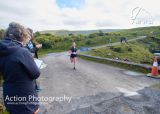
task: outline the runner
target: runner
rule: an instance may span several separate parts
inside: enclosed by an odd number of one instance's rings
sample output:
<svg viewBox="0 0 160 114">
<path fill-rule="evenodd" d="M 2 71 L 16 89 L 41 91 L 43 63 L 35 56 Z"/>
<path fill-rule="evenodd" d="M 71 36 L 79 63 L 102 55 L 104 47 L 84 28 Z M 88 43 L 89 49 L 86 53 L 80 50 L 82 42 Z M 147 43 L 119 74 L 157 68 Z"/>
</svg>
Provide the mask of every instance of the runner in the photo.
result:
<svg viewBox="0 0 160 114">
<path fill-rule="evenodd" d="M 74 69 L 73 67 L 74 71 L 76 69 L 75 66 L 77 58 L 77 52 L 76 43 L 74 41 L 70 50 L 71 55 L 70 56 L 71 63 L 74 63 Z"/>
</svg>

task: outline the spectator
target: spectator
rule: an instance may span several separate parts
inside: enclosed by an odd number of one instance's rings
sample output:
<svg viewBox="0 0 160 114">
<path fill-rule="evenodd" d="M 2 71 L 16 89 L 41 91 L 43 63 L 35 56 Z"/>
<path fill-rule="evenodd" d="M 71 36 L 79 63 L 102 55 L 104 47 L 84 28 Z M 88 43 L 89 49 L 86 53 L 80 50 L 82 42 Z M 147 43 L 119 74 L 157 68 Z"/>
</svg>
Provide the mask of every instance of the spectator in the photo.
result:
<svg viewBox="0 0 160 114">
<path fill-rule="evenodd" d="M 29 41 L 29 35 L 26 28 L 21 25 L 17 23 L 11 22 L 13 23 L 10 23 L 8 28 L 6 31 L 5 36 L 1 42 L 0 43 L 0 72 L 2 72 L 3 78 L 4 79 L 3 86 L 3 92 L 4 102 L 7 110 L 12 114 L 35 114 L 38 112 L 39 108 L 38 101 L 35 99 L 29 99 L 29 96 L 34 96 L 34 98 L 35 98 L 39 97 L 36 91 L 36 85 L 34 80 L 38 78 L 40 76 L 40 72 L 36 65 L 32 56 L 29 51 L 25 48 L 24 48 Z M 25 98 L 21 101 L 16 99 L 12 100 L 10 99 L 13 98 Z"/>
<path fill-rule="evenodd" d="M 42 45 L 43 44 L 37 44 L 34 42 L 34 38 L 33 31 L 32 29 L 28 28 L 28 33 L 29 31 L 30 37 L 29 36 L 30 40 L 28 44 L 26 46 L 29 50 L 32 54 L 33 52 L 34 57 L 38 59 L 38 51 L 40 47 L 41 49 Z"/>
</svg>

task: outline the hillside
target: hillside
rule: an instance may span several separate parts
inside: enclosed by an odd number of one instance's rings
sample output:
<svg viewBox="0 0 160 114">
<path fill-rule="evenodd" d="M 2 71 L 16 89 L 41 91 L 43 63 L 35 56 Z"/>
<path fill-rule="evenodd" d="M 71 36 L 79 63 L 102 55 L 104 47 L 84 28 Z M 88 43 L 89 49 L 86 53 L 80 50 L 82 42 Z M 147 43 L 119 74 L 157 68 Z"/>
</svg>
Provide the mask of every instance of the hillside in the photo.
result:
<svg viewBox="0 0 160 114">
<path fill-rule="evenodd" d="M 74 40 L 77 44 L 77 46 L 78 48 L 82 46 L 92 47 L 93 46 L 98 46 L 110 43 L 119 42 L 122 37 L 125 37 L 127 40 L 136 38 L 140 36 L 143 36 L 160 38 L 160 26 L 155 26 L 153 27 L 145 27 L 129 29 L 123 29 L 111 32 L 111 30 L 111 28 L 109 33 L 108 33 L 101 31 L 101 33 L 98 29 L 97 32 L 93 31 L 94 33 L 86 35 L 81 34 L 75 35 L 73 34 L 65 36 L 61 35 L 59 36 L 51 34 L 37 34 L 36 37 L 37 42 L 42 43 L 43 45 L 43 49 L 39 52 L 43 52 L 41 54 L 56 52 L 68 50 Z M 65 34 L 68 32 L 64 31 L 59 31 L 60 33 L 64 32 Z"/>
<path fill-rule="evenodd" d="M 147 37 L 147 38 L 132 42 L 127 43 L 123 43 L 115 46 L 110 47 L 106 47 L 94 49 L 88 52 L 83 52 L 86 54 L 108 58 L 119 60 L 128 61 L 138 63 L 152 64 L 154 55 L 153 56 L 152 49 L 154 49 L 160 47 L 160 40 L 157 40 L 153 38 Z"/>
<path fill-rule="evenodd" d="M 81 30 L 77 31 L 61 30 L 52 30 L 38 31 L 42 34 L 44 34 L 48 33 L 54 35 L 58 35 L 58 36 L 71 34 L 78 35 L 78 34 L 87 35 L 94 33 L 96 33 L 100 31 L 104 32 L 105 33 L 112 33 L 110 32 L 115 33 L 120 33 L 127 34 L 129 33 L 135 35 L 140 35 L 147 34 L 145 35 L 154 34 L 158 34 L 156 33 L 160 32 L 160 26 L 153 26 L 149 27 L 143 27 L 128 29 L 103 29 L 99 30 L 101 29 L 97 30 L 99 29 L 95 30 Z M 160 35 L 159 36 L 160 38 Z"/>
<path fill-rule="evenodd" d="M 48 33 L 54 35 L 59 35 L 57 36 L 64 35 L 72 34 L 76 35 L 81 34 L 86 35 L 98 32 L 101 30 L 84 30 L 76 31 L 62 30 L 47 30 L 45 31 L 40 31 L 41 34 L 45 34 Z M 119 29 L 103 29 L 100 31 L 106 32 L 104 33 L 111 32 L 115 32 L 121 30 Z"/>
<path fill-rule="evenodd" d="M 137 36 L 137 35 L 140 36 L 144 36 L 142 35 L 149 36 L 160 38 L 160 26 L 151 26 L 149 27 L 144 27 L 136 28 L 121 30 L 114 33 L 126 34 L 124 35 L 129 34 L 131 34 Z"/>
</svg>

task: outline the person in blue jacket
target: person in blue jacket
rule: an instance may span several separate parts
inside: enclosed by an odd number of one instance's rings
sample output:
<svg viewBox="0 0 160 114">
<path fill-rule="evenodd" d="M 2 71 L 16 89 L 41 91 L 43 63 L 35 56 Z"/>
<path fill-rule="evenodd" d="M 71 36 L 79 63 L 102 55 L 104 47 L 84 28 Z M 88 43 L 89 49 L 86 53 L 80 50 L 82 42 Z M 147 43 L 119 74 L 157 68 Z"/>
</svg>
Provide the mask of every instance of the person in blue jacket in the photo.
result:
<svg viewBox="0 0 160 114">
<path fill-rule="evenodd" d="M 38 78 L 40 75 L 40 71 L 38 67 L 37 67 L 31 54 L 25 47 L 25 45 L 29 42 L 27 33 L 27 29 L 23 26 L 17 23 L 12 22 L 14 23 L 10 23 L 8 28 L 3 39 L 0 43 L 0 72 L 2 73 L 4 81 L 3 84 L 3 97 L 6 109 L 11 113 L 9 114 L 35 114 L 38 112 L 39 108 L 38 99 L 38 95 L 36 91 L 36 85 L 34 80 Z"/>
<path fill-rule="evenodd" d="M 30 40 L 26 46 L 26 48 L 28 48 L 30 52 L 35 56 L 33 57 L 38 59 L 38 51 L 41 47 L 42 49 L 42 44 L 39 44 L 35 43 L 35 39 L 34 41 L 35 38 L 34 37 L 33 30 L 29 28 L 27 28 L 30 36 Z"/>
</svg>

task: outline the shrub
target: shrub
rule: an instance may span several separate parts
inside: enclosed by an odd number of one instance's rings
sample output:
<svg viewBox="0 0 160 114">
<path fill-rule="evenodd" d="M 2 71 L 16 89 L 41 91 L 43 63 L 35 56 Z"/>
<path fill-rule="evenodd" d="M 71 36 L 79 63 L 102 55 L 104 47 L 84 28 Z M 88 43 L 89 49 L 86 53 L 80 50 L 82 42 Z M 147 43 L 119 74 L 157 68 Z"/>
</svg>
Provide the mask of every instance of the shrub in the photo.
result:
<svg viewBox="0 0 160 114">
<path fill-rule="evenodd" d="M 46 36 L 51 36 L 53 35 L 49 33 L 45 33 Z"/>
<path fill-rule="evenodd" d="M 135 33 L 130 33 L 134 36 L 138 36 L 137 35 L 136 31 Z"/>
<path fill-rule="evenodd" d="M 39 38 L 38 37 L 37 42 L 42 44 L 43 46 L 43 48 L 52 48 L 52 45 L 54 45 L 54 41 L 49 39 L 50 38 Z"/>
<path fill-rule="evenodd" d="M 132 48 L 128 48 L 128 51 L 131 52 L 133 51 Z"/>
<path fill-rule="evenodd" d="M 104 36 L 105 35 L 102 30 L 99 30 L 99 36 Z"/>
<path fill-rule="evenodd" d="M 38 32 L 35 32 L 35 37 L 36 37 L 40 36 L 40 32 L 36 31 Z"/>
<path fill-rule="evenodd" d="M 93 34 L 89 34 L 89 38 L 93 38 L 97 37 L 97 34 L 95 33 L 91 33 Z"/>
<path fill-rule="evenodd" d="M 113 51 L 121 53 L 122 52 L 122 48 L 120 47 L 116 47 L 112 49 L 114 50 Z"/>
<path fill-rule="evenodd" d="M 95 42 L 92 40 L 87 40 L 86 43 L 88 45 L 92 45 L 96 43 L 97 42 Z"/>
<path fill-rule="evenodd" d="M 108 34 L 110 33 L 105 33 L 106 36 L 110 35 Z"/>
</svg>

